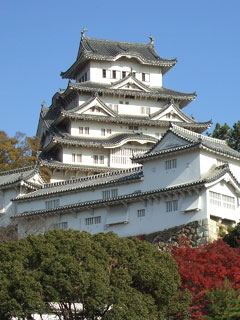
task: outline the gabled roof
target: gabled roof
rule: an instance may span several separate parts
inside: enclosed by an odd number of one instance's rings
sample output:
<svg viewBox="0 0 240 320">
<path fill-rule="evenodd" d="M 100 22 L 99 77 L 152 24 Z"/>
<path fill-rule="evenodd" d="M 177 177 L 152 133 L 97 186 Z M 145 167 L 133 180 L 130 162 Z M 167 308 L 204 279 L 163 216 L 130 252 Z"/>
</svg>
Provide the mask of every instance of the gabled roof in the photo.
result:
<svg viewBox="0 0 240 320">
<path fill-rule="evenodd" d="M 231 172 L 227 164 L 222 166 L 213 168 L 201 179 L 181 184 L 165 187 L 167 188 L 156 189 L 143 192 L 139 191 L 129 194 L 123 195 L 106 200 L 102 199 L 97 199 L 89 201 L 84 201 L 80 202 L 57 207 L 53 209 L 48 209 L 29 211 L 14 216 L 14 218 L 22 218 L 30 216 L 46 215 L 50 215 L 58 213 L 71 213 L 76 210 L 76 211 L 83 210 L 87 208 L 93 208 L 109 206 L 113 205 L 139 201 L 139 199 L 144 200 L 154 197 L 158 197 L 176 194 L 176 192 L 180 191 L 184 192 L 190 190 L 198 190 L 204 188 L 208 188 L 210 184 L 221 180 L 226 176 L 232 180 L 235 190 L 239 195 L 240 191 L 240 185 Z M 67 181 L 63 191 L 62 184 L 55 190 L 46 185 L 46 193 L 42 193 L 44 189 L 39 190 L 35 192 L 16 198 L 17 201 L 26 200 L 30 198 L 34 198 L 52 196 L 66 192 L 81 192 L 81 190 L 94 186 L 94 188 L 102 187 L 102 184 L 94 184 L 94 177 L 91 185 L 85 186 L 83 185 L 78 188 L 72 189 L 70 183 Z M 119 183 L 132 182 L 142 178 L 142 170 L 134 174 L 124 175 L 123 180 Z M 116 182 L 106 181 L 106 186 Z"/>
<path fill-rule="evenodd" d="M 172 90 L 162 87 L 152 87 L 144 85 L 148 88 L 148 91 L 143 91 L 131 89 L 114 89 L 111 84 L 100 83 L 89 81 L 85 82 L 79 82 L 73 83 L 69 82 L 68 87 L 61 95 L 63 99 L 69 95 L 73 95 L 73 90 L 77 92 L 81 92 L 95 94 L 105 94 L 123 96 L 132 96 L 137 98 L 141 98 L 143 97 L 151 99 L 172 100 L 172 99 L 177 100 L 181 108 L 185 106 L 196 98 L 196 93 L 184 93 Z"/>
<path fill-rule="evenodd" d="M 36 174 L 38 174 L 40 179 L 42 183 L 46 183 L 46 181 L 39 170 L 39 168 L 35 165 L 33 166 L 25 167 L 17 169 L 1 172 L 0 173 L 0 188 L 4 188 L 17 185 L 24 184 L 30 188 L 32 189 L 36 189 L 41 187 L 41 186 L 38 182 L 32 183 L 31 178 Z"/>
<path fill-rule="evenodd" d="M 130 73 L 129 75 L 124 78 L 117 81 L 113 83 L 110 87 L 110 88 L 115 89 L 122 89 L 126 90 L 126 89 L 138 91 L 150 92 L 150 91 L 149 87 L 142 82 L 137 79 Z"/>
<path fill-rule="evenodd" d="M 145 154 L 133 157 L 133 162 L 141 163 L 146 160 L 173 153 L 185 151 L 196 147 L 210 151 L 215 153 L 224 155 L 239 160 L 240 158 L 240 153 L 231 148 L 227 145 L 226 141 L 205 136 L 191 131 L 183 128 L 171 123 L 168 130 L 155 146 L 147 152 Z M 180 138 L 175 143 L 172 139 L 170 140 L 166 137 L 170 134 L 176 135 L 176 138 Z"/>
<path fill-rule="evenodd" d="M 117 117 L 106 117 L 99 115 L 82 114 L 78 114 L 68 111 L 63 110 L 59 116 L 60 117 L 56 119 L 56 123 L 61 121 L 66 117 L 71 119 L 80 120 L 108 123 L 128 124 L 131 125 L 147 126 L 167 128 L 169 127 L 170 123 L 174 123 L 174 121 L 160 120 L 153 120 L 148 116 L 140 116 L 130 115 L 132 116 L 124 115 L 119 115 L 119 113 Z M 203 122 L 197 122 L 186 116 L 192 122 L 176 122 L 178 126 L 186 128 L 200 133 L 211 127 L 212 123 L 211 121 Z"/>
<path fill-rule="evenodd" d="M 104 110 L 106 114 L 107 115 L 115 117 L 118 117 L 118 114 L 113 110 L 106 105 L 100 98 L 96 96 L 97 97 L 92 97 L 82 104 L 74 108 L 69 111 L 65 111 L 67 112 L 82 113 L 92 107 L 97 106 Z"/>
<path fill-rule="evenodd" d="M 87 38 L 84 34 L 81 39 L 77 58 L 73 65 L 66 71 L 61 73 L 61 76 L 64 78 L 74 79 L 83 65 L 89 60 L 108 61 L 115 61 L 123 57 L 133 58 L 137 59 L 139 63 L 146 65 L 161 66 L 164 74 L 165 73 L 176 64 L 177 60 L 175 59 L 170 60 L 164 59 L 159 57 L 154 48 L 153 43 L 145 44 L 140 43 L 124 42 Z"/>
</svg>

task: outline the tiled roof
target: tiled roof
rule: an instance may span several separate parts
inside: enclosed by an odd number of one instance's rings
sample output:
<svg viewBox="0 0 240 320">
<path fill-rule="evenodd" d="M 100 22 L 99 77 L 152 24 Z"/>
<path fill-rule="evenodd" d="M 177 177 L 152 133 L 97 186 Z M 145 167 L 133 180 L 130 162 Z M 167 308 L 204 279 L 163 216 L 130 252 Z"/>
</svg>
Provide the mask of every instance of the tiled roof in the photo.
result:
<svg viewBox="0 0 240 320">
<path fill-rule="evenodd" d="M 74 79 L 80 68 L 82 64 L 89 60 L 94 60 L 113 61 L 122 56 L 134 57 L 139 60 L 141 64 L 161 66 L 164 73 L 176 64 L 177 60 L 175 59 L 170 60 L 164 59 L 159 57 L 154 48 L 153 43 L 146 44 L 105 40 L 98 39 L 88 38 L 84 36 L 81 40 L 78 55 L 76 61 L 66 72 L 62 72 L 61 75 L 63 78 L 67 78 Z"/>
<path fill-rule="evenodd" d="M 25 167 L 17 169 L 1 172 L 0 173 L 0 188 L 7 187 L 7 186 L 19 184 L 20 182 L 24 182 L 32 188 L 38 188 L 41 186 L 38 184 L 32 183 L 27 180 L 31 179 L 37 172 L 41 177 L 44 183 L 45 182 L 46 182 L 42 175 L 41 174 L 37 166 L 33 166 Z"/>
<path fill-rule="evenodd" d="M 58 135 L 53 136 L 52 140 L 51 141 L 45 148 L 45 150 L 51 146 L 52 146 L 52 143 L 57 143 L 75 146 L 81 146 L 101 148 L 102 147 L 115 147 L 124 143 L 126 143 L 129 141 L 135 140 L 142 141 L 149 141 L 155 144 L 155 143 L 159 140 L 151 136 L 139 133 L 123 133 L 111 135 L 110 137 L 104 138 L 82 137 L 78 137 L 70 135 L 71 134 L 62 133 L 62 136 Z"/>
<path fill-rule="evenodd" d="M 170 123 L 174 123 L 174 121 L 160 120 L 153 120 L 148 116 L 138 116 L 130 115 L 132 116 L 122 115 L 118 115 L 118 117 L 108 117 L 99 115 L 81 114 L 77 114 L 73 112 L 67 111 L 62 111 L 59 117 L 58 121 L 66 118 L 83 120 L 90 121 L 94 121 L 106 123 L 115 123 L 124 124 L 148 126 L 161 127 L 168 128 Z M 212 124 L 212 121 L 202 122 L 197 122 L 191 121 L 193 122 L 175 122 L 178 126 L 190 129 L 197 132 L 202 132 L 209 128 Z"/>
<path fill-rule="evenodd" d="M 54 195 L 58 195 L 62 193 L 67 193 L 76 192 L 85 189 L 90 188 L 103 187 L 110 185 L 114 185 L 128 182 L 138 180 L 142 178 L 142 167 L 137 167 L 129 169 L 124 170 L 120 170 L 113 172 L 109 172 L 80 178 L 66 181 L 62 181 L 43 185 L 41 189 L 35 191 L 25 195 L 18 196 L 15 200 L 19 200 L 19 201 L 36 198 L 49 196 Z"/>
<path fill-rule="evenodd" d="M 95 93 L 102 94 L 100 93 L 109 94 L 116 94 L 120 96 L 124 96 L 128 95 L 138 97 L 145 97 L 161 99 L 165 100 L 176 99 L 181 105 L 183 107 L 196 98 L 196 93 L 184 93 L 176 91 L 162 87 L 148 87 L 150 92 L 134 90 L 126 89 L 117 89 L 111 88 L 111 85 L 109 84 L 98 83 L 90 81 L 83 82 L 69 83 L 68 87 L 62 95 L 63 99 L 68 92 L 72 94 L 72 90 L 82 91 L 83 92 Z"/>
<path fill-rule="evenodd" d="M 233 175 L 229 169 L 228 165 L 224 165 L 210 170 L 208 174 L 203 178 L 198 180 L 182 184 L 171 186 L 164 188 L 158 189 L 142 192 L 141 191 L 128 194 L 120 196 L 106 200 L 101 199 L 82 202 L 61 206 L 55 209 L 31 211 L 25 212 L 21 214 L 15 216 L 14 218 L 23 218 L 29 216 L 54 214 L 63 212 L 66 213 L 70 212 L 71 214 L 73 210 L 79 210 L 87 208 L 101 207 L 105 205 L 112 205 L 125 202 L 130 202 L 139 201 L 139 199 L 145 200 L 146 199 L 153 196 L 159 196 L 174 193 L 179 190 L 183 191 L 188 190 L 195 188 L 202 188 L 206 186 L 206 184 L 213 182 L 221 178 L 227 173 L 229 173 L 237 187 L 240 188 L 240 185 Z M 126 179 L 127 177 L 123 178 Z"/>
<path fill-rule="evenodd" d="M 240 153 L 231 148 L 227 145 L 226 141 L 205 136 L 183 128 L 171 123 L 168 130 L 159 142 L 154 146 L 149 151 L 142 155 L 136 156 L 133 159 L 134 162 L 142 162 L 142 160 L 170 153 L 171 152 L 177 152 L 188 148 L 192 148 L 197 146 L 200 148 L 206 149 L 210 151 L 232 157 L 236 159 L 240 159 Z M 177 136 L 183 139 L 188 143 L 187 145 L 179 146 L 163 149 L 164 150 L 155 151 L 156 146 L 161 142 L 168 133 L 168 132 L 172 132 Z"/>
</svg>

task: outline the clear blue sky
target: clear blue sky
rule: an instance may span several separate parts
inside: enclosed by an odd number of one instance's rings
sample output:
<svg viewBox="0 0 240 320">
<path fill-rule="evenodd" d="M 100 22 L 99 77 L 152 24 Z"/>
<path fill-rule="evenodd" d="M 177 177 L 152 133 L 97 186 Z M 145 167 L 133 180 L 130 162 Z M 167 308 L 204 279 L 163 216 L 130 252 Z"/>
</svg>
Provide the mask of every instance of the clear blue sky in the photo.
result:
<svg viewBox="0 0 240 320">
<path fill-rule="evenodd" d="M 12 137 L 17 130 L 31 136 L 35 135 L 42 101 L 47 101 L 46 106 L 50 105 L 53 94 L 58 90 L 67 86 L 67 80 L 62 80 L 59 73 L 66 70 L 75 60 L 79 44 L 81 30 L 86 27 L 88 37 L 146 43 L 150 34 L 155 38 L 155 47 L 159 55 L 164 58 L 178 58 L 178 63 L 171 71 L 164 76 L 163 83 L 164 87 L 188 93 L 197 92 L 197 99 L 184 108 L 184 112 L 189 115 L 193 115 L 197 121 L 205 121 L 212 119 L 215 126 L 216 122 L 232 124 L 240 119 L 239 107 L 240 51 L 240 0 L 203 0 L 199 1 L 189 0 L 150 0 L 146 1 L 138 0 L 107 1 L 91 0 L 43 0 L 39 1 L 29 0 L 9 0 L 0 2 L 0 41 L 1 45 L 0 58 L 0 130 L 4 130 Z"/>
</svg>

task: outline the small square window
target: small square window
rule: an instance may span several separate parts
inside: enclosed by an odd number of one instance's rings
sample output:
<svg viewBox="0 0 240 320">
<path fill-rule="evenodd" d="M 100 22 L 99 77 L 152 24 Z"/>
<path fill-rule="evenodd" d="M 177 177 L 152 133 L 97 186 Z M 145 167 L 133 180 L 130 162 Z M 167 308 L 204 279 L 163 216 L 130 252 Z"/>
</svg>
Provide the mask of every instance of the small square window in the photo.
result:
<svg viewBox="0 0 240 320">
<path fill-rule="evenodd" d="M 122 71 L 122 78 L 125 78 L 126 76 L 126 71 Z"/>
<path fill-rule="evenodd" d="M 105 136 L 105 133 L 106 131 L 103 127 L 101 130 L 101 136 Z"/>
<path fill-rule="evenodd" d="M 89 127 L 85 127 L 85 134 L 87 134 L 88 136 L 89 132 Z"/>
<path fill-rule="evenodd" d="M 112 78 L 115 79 L 116 79 L 116 70 L 113 70 L 112 73 Z"/>
<path fill-rule="evenodd" d="M 102 77 L 105 78 L 106 78 L 106 69 L 103 69 L 102 72 Z"/>
</svg>

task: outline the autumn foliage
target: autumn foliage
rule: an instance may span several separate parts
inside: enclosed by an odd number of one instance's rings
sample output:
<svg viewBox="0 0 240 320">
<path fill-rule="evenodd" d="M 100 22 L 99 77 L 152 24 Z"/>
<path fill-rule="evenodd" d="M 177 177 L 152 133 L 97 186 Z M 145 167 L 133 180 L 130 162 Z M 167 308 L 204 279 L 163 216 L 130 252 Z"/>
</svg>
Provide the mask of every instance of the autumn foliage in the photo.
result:
<svg viewBox="0 0 240 320">
<path fill-rule="evenodd" d="M 179 271 L 182 281 L 182 288 L 190 290 L 192 297 L 191 314 L 191 318 L 199 320 L 204 318 L 204 315 L 208 315 L 207 305 L 208 307 L 208 299 L 206 293 L 215 289 L 222 287 L 227 278 L 233 289 L 238 290 L 240 287 L 240 248 L 232 248 L 226 243 L 220 240 L 195 248 L 190 247 L 186 240 L 182 240 L 179 246 L 173 248 L 172 253 L 179 266 Z"/>
</svg>

